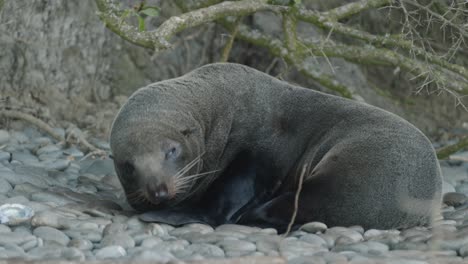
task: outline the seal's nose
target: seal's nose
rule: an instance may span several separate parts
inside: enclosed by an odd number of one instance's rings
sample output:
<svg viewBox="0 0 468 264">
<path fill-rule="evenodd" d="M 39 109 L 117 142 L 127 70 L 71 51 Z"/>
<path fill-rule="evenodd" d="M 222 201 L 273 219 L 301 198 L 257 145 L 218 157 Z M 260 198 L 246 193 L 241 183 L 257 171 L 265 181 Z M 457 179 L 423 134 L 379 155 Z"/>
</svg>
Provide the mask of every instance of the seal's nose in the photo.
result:
<svg viewBox="0 0 468 264">
<path fill-rule="evenodd" d="M 156 200 L 163 201 L 167 200 L 170 198 L 169 195 L 167 185 L 163 183 L 156 186 L 154 190 L 154 195 Z"/>
</svg>

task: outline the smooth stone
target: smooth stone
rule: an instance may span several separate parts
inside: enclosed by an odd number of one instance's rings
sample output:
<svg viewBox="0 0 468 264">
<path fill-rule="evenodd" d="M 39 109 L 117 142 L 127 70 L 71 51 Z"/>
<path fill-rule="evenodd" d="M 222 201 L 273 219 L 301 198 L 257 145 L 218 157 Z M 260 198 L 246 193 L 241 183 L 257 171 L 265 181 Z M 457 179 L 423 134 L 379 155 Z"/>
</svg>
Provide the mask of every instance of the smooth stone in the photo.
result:
<svg viewBox="0 0 468 264">
<path fill-rule="evenodd" d="M 21 248 L 25 251 L 28 251 L 38 246 L 39 242 L 39 239 L 35 239 L 37 240 L 32 240 L 23 244 L 21 244 Z"/>
<path fill-rule="evenodd" d="M 47 171 L 43 168 L 36 167 L 36 166 L 21 165 L 14 168 L 14 173 L 10 174 L 5 172 L 0 168 L 0 177 L 6 179 L 10 184 L 15 185 L 25 183 L 29 183 L 33 185 L 41 188 L 45 188 L 49 187 L 48 180 L 48 175 Z"/>
<path fill-rule="evenodd" d="M 70 241 L 70 238 L 60 230 L 50 227 L 46 226 L 42 226 L 34 229 L 33 233 L 34 235 L 43 239 L 43 241 L 53 241 L 61 245 L 67 246 Z"/>
<path fill-rule="evenodd" d="M 61 247 L 57 245 L 45 245 L 47 246 L 38 247 L 34 248 L 29 251 L 28 252 L 28 256 L 32 257 L 34 259 L 48 259 L 46 260 L 54 259 L 58 259 L 62 258 L 62 253 L 63 247 Z"/>
<path fill-rule="evenodd" d="M 65 129 L 58 127 L 54 128 L 53 127 L 54 132 L 59 135 L 63 138 L 65 138 L 66 134 L 66 133 Z"/>
<path fill-rule="evenodd" d="M 449 183 L 444 180 L 442 184 L 442 194 L 444 195 L 446 193 L 456 192 L 455 188 L 454 187 L 451 183 Z"/>
<path fill-rule="evenodd" d="M 334 252 L 319 252 L 319 253 L 312 255 L 315 256 L 313 257 L 318 256 L 324 259 L 327 263 L 340 264 L 344 264 L 348 263 L 348 261 L 346 257 L 341 254 Z"/>
<path fill-rule="evenodd" d="M 360 233 L 354 230 L 348 228 L 340 227 L 333 227 L 326 230 L 325 234 L 336 238 L 337 239 L 340 237 L 344 237 L 348 238 L 347 243 L 354 243 L 359 242 L 363 240 L 363 235 Z"/>
<path fill-rule="evenodd" d="M 123 247 L 116 245 L 112 246 L 105 247 L 100 249 L 95 252 L 96 259 L 108 259 L 112 258 L 112 259 L 116 258 L 120 258 L 125 256 L 127 255 L 126 251 Z"/>
<path fill-rule="evenodd" d="M 74 238 L 69 242 L 68 247 L 73 247 L 78 249 L 84 251 L 92 250 L 94 246 L 92 242 L 90 240 L 79 238 Z"/>
<path fill-rule="evenodd" d="M 189 224 L 182 227 L 180 227 L 170 231 L 169 234 L 174 236 L 178 236 L 186 234 L 191 232 L 195 232 L 201 234 L 205 234 L 213 232 L 215 230 L 210 226 L 202 224 Z"/>
<path fill-rule="evenodd" d="M 77 248 L 73 248 L 65 248 L 61 250 L 61 258 L 68 260 L 80 261 L 84 261 L 86 259 L 85 255 L 82 251 Z"/>
<path fill-rule="evenodd" d="M 325 248 L 329 247 L 328 246 L 328 243 L 321 237 L 317 235 L 313 234 L 307 234 L 300 237 L 299 240 L 304 241 L 311 244 L 321 246 Z"/>
<path fill-rule="evenodd" d="M 14 189 L 15 191 L 24 193 L 29 194 L 42 191 L 43 189 L 36 186 L 30 183 L 27 182 L 25 183 L 15 185 Z"/>
<path fill-rule="evenodd" d="M 321 246 L 311 244 L 300 240 L 285 239 L 280 243 L 279 250 L 280 254 L 288 260 L 290 260 L 296 257 L 303 256 L 310 256 L 323 251 L 328 251 L 328 249 Z"/>
<path fill-rule="evenodd" d="M 135 246 L 140 246 L 141 244 L 144 240 L 149 238 L 153 236 L 152 235 L 148 233 L 143 233 L 139 232 L 131 235 L 135 242 Z"/>
<path fill-rule="evenodd" d="M 260 252 L 267 253 L 271 252 L 272 251 L 278 251 L 279 247 L 279 239 L 278 241 L 272 240 L 258 240 L 260 241 L 256 241 L 256 250 Z"/>
<path fill-rule="evenodd" d="M 322 233 L 328 229 L 326 228 L 328 228 L 326 224 L 319 222 L 311 222 L 305 224 L 300 227 L 300 230 L 302 230 L 306 232 L 313 233 L 322 232 Z"/>
<path fill-rule="evenodd" d="M 113 223 L 106 225 L 106 226 L 103 231 L 103 234 L 104 236 L 111 235 L 123 232 L 127 229 L 127 225 L 123 223 Z"/>
<path fill-rule="evenodd" d="M 36 137 L 38 138 L 33 138 L 32 142 L 36 144 L 40 145 L 40 147 L 47 146 L 45 145 L 49 145 L 53 142 L 52 141 L 50 138 L 46 137 Z"/>
<path fill-rule="evenodd" d="M 111 159 L 93 159 L 89 158 L 79 162 L 80 168 L 81 166 L 80 174 L 84 174 L 99 175 L 101 176 L 111 174 L 115 174 L 115 170 L 113 162 Z"/>
<path fill-rule="evenodd" d="M 158 245 L 157 248 L 164 251 L 172 252 L 185 249 L 190 243 L 188 241 L 184 240 L 175 240 L 173 241 L 165 241 L 165 242 Z"/>
<path fill-rule="evenodd" d="M 6 193 L 13 189 L 9 182 L 6 180 L 2 178 L 0 178 L 0 193 Z"/>
<path fill-rule="evenodd" d="M 10 139 L 10 133 L 8 131 L 1 129 L 0 132 L 0 144 L 2 144 L 7 143 Z"/>
<path fill-rule="evenodd" d="M 75 239 L 81 239 L 88 240 L 92 242 L 100 242 L 102 239 L 102 232 L 97 229 L 73 229 L 71 230 L 65 230 L 64 233 L 68 235 L 70 238 Z"/>
<path fill-rule="evenodd" d="M 133 238 L 127 234 L 125 233 L 114 233 L 116 234 L 111 234 L 103 237 L 101 244 L 102 247 L 106 247 L 116 245 L 123 247 L 125 249 L 132 248 L 135 246 L 135 242 Z"/>
<path fill-rule="evenodd" d="M 332 250 L 337 252 L 344 251 L 354 251 L 362 254 L 381 255 L 389 251 L 389 246 L 379 242 L 371 241 L 364 241 L 366 242 L 354 243 L 356 244 L 340 245 L 337 246 Z"/>
<path fill-rule="evenodd" d="M 225 253 L 226 257 L 229 258 L 237 258 L 247 256 L 250 254 L 254 252 L 255 251 L 236 251 L 226 250 Z"/>
<path fill-rule="evenodd" d="M 314 256 L 315 257 L 307 256 L 300 256 L 298 257 L 293 258 L 289 260 L 288 259 L 288 264 L 326 264 L 326 262 L 323 258 Z"/>
<path fill-rule="evenodd" d="M 19 161 L 23 164 L 28 164 L 35 163 L 39 162 L 39 159 L 35 156 L 30 153 L 28 152 L 30 151 L 24 152 L 19 152 L 15 151 L 11 153 L 11 159 L 14 161 Z"/>
<path fill-rule="evenodd" d="M 29 202 L 28 198 L 22 195 L 17 195 L 19 196 L 14 196 L 7 199 L 3 201 L 2 202 L 2 203 L 7 204 L 24 204 Z"/>
<path fill-rule="evenodd" d="M 18 143 L 23 144 L 28 142 L 29 140 L 28 136 L 23 132 L 20 131 L 16 131 L 11 134 L 11 137 L 15 139 Z"/>
<path fill-rule="evenodd" d="M 176 259 L 174 255 L 169 252 L 160 250 L 158 249 L 152 249 L 150 250 L 146 249 L 148 250 L 143 250 L 136 253 L 132 255 L 132 259 L 140 260 L 151 261 L 151 263 L 168 263 L 171 261 Z"/>
<path fill-rule="evenodd" d="M 5 225 L 1 224 L 0 225 L 0 233 L 9 233 L 11 232 L 11 228 Z"/>
<path fill-rule="evenodd" d="M 256 227 L 252 227 L 240 225 L 232 224 L 226 224 L 216 227 L 215 231 L 218 232 L 230 232 L 248 234 L 246 235 L 261 231 L 261 229 Z"/>
<path fill-rule="evenodd" d="M 219 247 L 214 245 L 208 244 L 192 244 L 187 247 L 186 250 L 196 253 L 204 257 L 205 258 L 224 258 L 225 254 L 223 250 Z"/>
<path fill-rule="evenodd" d="M 58 206 L 62 206 L 67 204 L 74 203 L 74 201 L 69 199 L 69 198 L 63 196 L 52 192 L 46 191 L 42 192 L 32 193 L 31 198 L 32 201 L 41 202 L 51 202 L 57 204 Z"/>
<path fill-rule="evenodd" d="M 428 245 L 424 243 L 414 242 L 406 242 L 404 241 L 392 246 L 392 249 L 412 250 L 425 251 L 426 251 L 430 248 L 429 247 Z"/>
<path fill-rule="evenodd" d="M 47 152 L 43 153 L 37 156 L 40 161 L 53 160 L 61 159 L 65 159 L 66 157 L 63 152 L 62 150 L 55 150 L 57 151 Z"/>
<path fill-rule="evenodd" d="M 126 221 L 127 227 L 128 229 L 133 230 L 141 230 L 145 228 L 145 223 L 140 220 L 139 220 L 138 216 L 134 216 L 130 218 L 129 218 L 127 222 Z"/>
<path fill-rule="evenodd" d="M 466 203 L 467 199 L 467 197 L 464 193 L 450 192 L 449 193 L 445 193 L 443 197 L 443 202 L 449 206 L 452 206 L 457 207 L 462 205 Z"/>
<path fill-rule="evenodd" d="M 47 169 L 50 170 L 55 170 L 62 171 L 66 169 L 69 165 L 71 162 L 70 160 L 66 159 L 58 159 L 54 160 L 47 160 L 40 163 Z"/>
<path fill-rule="evenodd" d="M 155 236 L 144 239 L 141 243 L 141 247 L 149 248 L 153 248 L 157 246 L 162 243 L 163 243 L 163 240 L 160 238 L 156 236 Z"/>
<path fill-rule="evenodd" d="M 465 258 L 468 257 L 468 244 L 467 244 L 463 246 L 458 250 L 459 255 Z"/>
<path fill-rule="evenodd" d="M 218 245 L 226 251 L 254 251 L 256 250 L 256 246 L 254 243 L 242 240 L 226 240 L 218 242 Z"/>
<path fill-rule="evenodd" d="M 52 210 L 48 210 L 46 211 L 37 212 L 31 220 L 31 225 L 34 226 L 48 226 L 53 227 L 59 229 L 69 229 L 75 227 L 79 224 L 79 220 L 73 219 L 71 219 L 60 214 Z"/>
<path fill-rule="evenodd" d="M 10 162 L 8 161 L 12 158 L 12 154 L 9 152 L 1 151 L 0 149 L 0 162 L 3 161 Z"/>
<path fill-rule="evenodd" d="M 70 147 L 70 148 L 63 150 L 63 153 L 67 156 L 74 157 L 72 158 L 76 159 L 84 157 L 84 153 L 78 149 L 74 147 Z"/>
<path fill-rule="evenodd" d="M 54 152 L 61 151 L 61 148 L 60 148 L 55 145 L 48 145 L 40 148 L 36 151 L 36 155 L 39 156 L 45 154 Z"/>
</svg>

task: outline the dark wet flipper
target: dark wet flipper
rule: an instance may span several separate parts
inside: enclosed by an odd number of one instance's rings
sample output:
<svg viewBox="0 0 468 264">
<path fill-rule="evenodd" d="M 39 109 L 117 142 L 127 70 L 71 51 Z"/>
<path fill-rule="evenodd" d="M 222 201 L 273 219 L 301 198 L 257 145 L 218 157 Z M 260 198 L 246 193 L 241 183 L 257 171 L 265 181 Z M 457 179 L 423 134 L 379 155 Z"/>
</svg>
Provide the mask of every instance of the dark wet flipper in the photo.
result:
<svg viewBox="0 0 468 264">
<path fill-rule="evenodd" d="M 192 213 L 180 210 L 163 210 L 159 211 L 152 211 L 143 213 L 139 217 L 141 221 L 148 222 L 152 222 L 163 223 L 175 226 L 179 226 L 187 224 L 195 223 L 199 223 L 211 225 L 214 225 L 214 221 L 205 216 L 200 213 Z"/>
</svg>

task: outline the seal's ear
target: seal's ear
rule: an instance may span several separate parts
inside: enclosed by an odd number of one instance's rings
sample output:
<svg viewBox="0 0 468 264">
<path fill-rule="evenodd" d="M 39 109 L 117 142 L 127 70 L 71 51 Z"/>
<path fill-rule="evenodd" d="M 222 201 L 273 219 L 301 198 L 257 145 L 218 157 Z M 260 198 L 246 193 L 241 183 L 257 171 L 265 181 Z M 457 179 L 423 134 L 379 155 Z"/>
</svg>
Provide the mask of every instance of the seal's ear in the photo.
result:
<svg viewBox="0 0 468 264">
<path fill-rule="evenodd" d="M 182 130 L 179 132 L 186 137 L 194 133 L 197 130 L 194 128 L 186 128 Z"/>
</svg>

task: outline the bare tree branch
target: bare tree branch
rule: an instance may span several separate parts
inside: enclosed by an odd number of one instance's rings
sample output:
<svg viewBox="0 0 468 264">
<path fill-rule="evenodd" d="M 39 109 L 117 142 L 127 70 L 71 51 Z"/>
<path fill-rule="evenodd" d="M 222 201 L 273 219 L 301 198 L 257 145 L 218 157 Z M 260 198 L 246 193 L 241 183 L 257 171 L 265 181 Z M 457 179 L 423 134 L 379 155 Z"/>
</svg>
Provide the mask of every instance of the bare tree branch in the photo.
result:
<svg viewBox="0 0 468 264">
<path fill-rule="evenodd" d="M 236 2 L 223 2 L 204 8 L 185 13 L 179 16 L 174 16 L 168 19 L 155 30 L 151 31 L 139 32 L 137 28 L 130 25 L 120 17 L 118 16 L 119 10 L 112 2 L 112 0 L 96 0 L 99 11 L 98 15 L 110 30 L 132 43 L 144 47 L 156 50 L 161 50 L 169 48 L 171 46 L 169 42 L 171 37 L 175 34 L 185 29 L 191 28 L 228 16 L 241 16 L 250 14 L 259 11 L 270 10 L 271 6 L 266 4 L 267 0 L 244 0 Z"/>
</svg>

